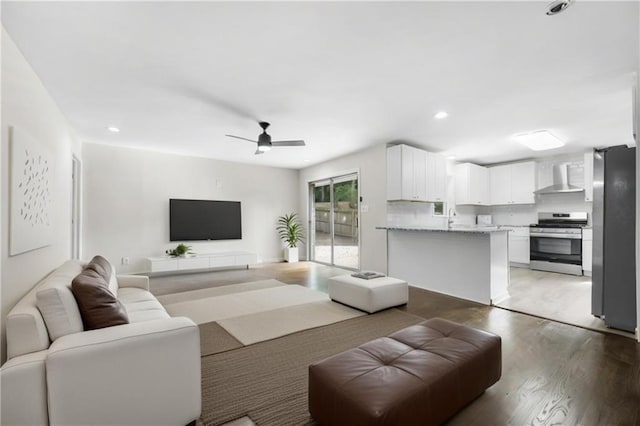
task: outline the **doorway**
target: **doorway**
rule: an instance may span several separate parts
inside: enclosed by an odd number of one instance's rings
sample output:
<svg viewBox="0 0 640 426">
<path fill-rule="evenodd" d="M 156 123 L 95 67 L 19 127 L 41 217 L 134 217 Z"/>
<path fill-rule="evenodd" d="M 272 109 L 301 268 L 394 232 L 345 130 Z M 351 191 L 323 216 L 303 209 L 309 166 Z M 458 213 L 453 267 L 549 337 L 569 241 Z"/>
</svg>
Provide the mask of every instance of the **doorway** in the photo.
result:
<svg viewBox="0 0 640 426">
<path fill-rule="evenodd" d="M 359 226 L 359 197 L 358 174 L 352 173 L 310 183 L 309 188 L 310 201 L 309 224 L 309 257 L 312 261 L 348 269 L 358 270 L 360 265 Z"/>
<path fill-rule="evenodd" d="M 81 251 L 81 161 L 74 155 L 72 158 L 72 194 L 71 217 L 71 259 L 80 259 Z"/>
</svg>

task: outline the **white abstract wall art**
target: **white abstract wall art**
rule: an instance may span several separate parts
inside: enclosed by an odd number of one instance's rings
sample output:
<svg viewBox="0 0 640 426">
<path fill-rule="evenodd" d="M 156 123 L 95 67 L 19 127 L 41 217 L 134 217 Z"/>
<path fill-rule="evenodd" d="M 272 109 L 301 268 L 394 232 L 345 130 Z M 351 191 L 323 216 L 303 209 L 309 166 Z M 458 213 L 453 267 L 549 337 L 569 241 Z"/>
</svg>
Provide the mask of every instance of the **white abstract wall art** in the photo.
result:
<svg viewBox="0 0 640 426">
<path fill-rule="evenodd" d="M 43 145 L 23 131 L 14 127 L 10 127 L 10 225 L 9 254 L 12 256 L 52 244 L 52 205 L 53 201 L 52 186 L 52 167 L 50 155 Z"/>
</svg>

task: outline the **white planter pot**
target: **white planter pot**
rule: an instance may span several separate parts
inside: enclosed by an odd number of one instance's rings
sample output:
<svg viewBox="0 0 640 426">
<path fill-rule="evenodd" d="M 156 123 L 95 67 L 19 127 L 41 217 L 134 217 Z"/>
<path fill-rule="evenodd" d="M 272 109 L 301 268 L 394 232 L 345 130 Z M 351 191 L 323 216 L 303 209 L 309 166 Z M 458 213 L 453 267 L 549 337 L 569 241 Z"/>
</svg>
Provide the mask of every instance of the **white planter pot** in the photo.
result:
<svg viewBox="0 0 640 426">
<path fill-rule="evenodd" d="M 294 263 L 299 261 L 299 254 L 298 249 L 297 247 L 293 248 L 289 247 L 284 249 L 284 257 L 286 261 L 290 263 Z"/>
</svg>

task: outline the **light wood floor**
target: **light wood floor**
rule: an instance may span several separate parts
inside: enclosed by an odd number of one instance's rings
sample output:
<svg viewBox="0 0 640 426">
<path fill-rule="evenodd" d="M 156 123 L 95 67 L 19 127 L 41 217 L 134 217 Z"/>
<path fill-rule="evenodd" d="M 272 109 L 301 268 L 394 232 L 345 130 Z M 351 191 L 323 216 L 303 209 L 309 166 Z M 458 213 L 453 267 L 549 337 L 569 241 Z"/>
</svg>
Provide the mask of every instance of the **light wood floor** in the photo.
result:
<svg viewBox="0 0 640 426">
<path fill-rule="evenodd" d="M 503 367 L 501 380 L 449 421 L 451 425 L 640 425 L 640 344 L 621 336 L 593 331 L 503 309 L 478 304 L 416 288 L 410 287 L 409 303 L 401 309 L 424 318 L 441 317 L 498 334 L 502 339 Z M 326 288 L 326 278 L 346 271 L 301 261 L 297 264 L 273 264 L 242 271 L 230 271 L 156 278 L 151 279 L 152 291 L 157 294 L 194 289 L 237 282 L 273 278 L 292 284 L 296 283 L 321 290 Z"/>
<path fill-rule="evenodd" d="M 602 320 L 591 315 L 591 278 L 586 276 L 579 276 L 532 270 L 524 268 L 510 268 L 510 282 L 508 290 L 510 297 L 497 305 L 499 307 L 533 315 L 548 319 L 595 330 L 612 333 L 634 338 L 633 333 L 607 328 Z"/>
</svg>

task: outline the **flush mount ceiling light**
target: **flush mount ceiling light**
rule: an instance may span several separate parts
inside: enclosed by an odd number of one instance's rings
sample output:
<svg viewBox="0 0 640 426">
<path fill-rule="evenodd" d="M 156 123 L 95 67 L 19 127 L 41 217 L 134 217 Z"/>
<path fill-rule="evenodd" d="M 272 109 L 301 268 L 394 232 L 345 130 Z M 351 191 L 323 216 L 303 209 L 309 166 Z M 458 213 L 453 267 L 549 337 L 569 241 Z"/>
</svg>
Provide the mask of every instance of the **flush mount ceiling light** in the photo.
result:
<svg viewBox="0 0 640 426">
<path fill-rule="evenodd" d="M 550 16 L 555 15 L 560 13 L 569 7 L 573 2 L 573 0 L 555 0 L 547 5 L 547 10 L 546 14 Z"/>
<path fill-rule="evenodd" d="M 108 128 L 107 126 L 107 131 L 108 130 L 113 133 L 117 133 L 121 131 L 120 130 L 118 127 L 113 126 L 109 126 Z"/>
<path fill-rule="evenodd" d="M 445 111 L 440 111 L 434 115 L 434 118 L 440 120 L 448 117 L 448 113 Z"/>
<path fill-rule="evenodd" d="M 513 136 L 514 140 L 524 145 L 530 149 L 536 151 L 548 150 L 561 147 L 565 145 L 565 143 L 549 132 L 544 130 L 537 131 L 519 134 Z"/>
</svg>

